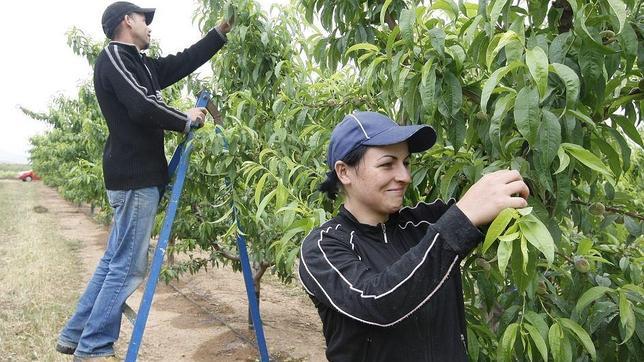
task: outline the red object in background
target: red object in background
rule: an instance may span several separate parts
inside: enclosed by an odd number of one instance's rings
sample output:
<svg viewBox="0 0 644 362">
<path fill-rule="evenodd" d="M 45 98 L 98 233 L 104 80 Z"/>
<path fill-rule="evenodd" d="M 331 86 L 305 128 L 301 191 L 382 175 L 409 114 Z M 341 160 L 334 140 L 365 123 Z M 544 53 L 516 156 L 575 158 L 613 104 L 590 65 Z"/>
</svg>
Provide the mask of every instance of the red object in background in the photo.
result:
<svg viewBox="0 0 644 362">
<path fill-rule="evenodd" d="M 40 180 L 40 178 L 38 175 L 37 176 L 33 170 L 27 170 L 29 171 L 24 171 L 18 174 L 18 179 L 22 180 L 24 182 L 29 182 L 33 180 Z"/>
</svg>

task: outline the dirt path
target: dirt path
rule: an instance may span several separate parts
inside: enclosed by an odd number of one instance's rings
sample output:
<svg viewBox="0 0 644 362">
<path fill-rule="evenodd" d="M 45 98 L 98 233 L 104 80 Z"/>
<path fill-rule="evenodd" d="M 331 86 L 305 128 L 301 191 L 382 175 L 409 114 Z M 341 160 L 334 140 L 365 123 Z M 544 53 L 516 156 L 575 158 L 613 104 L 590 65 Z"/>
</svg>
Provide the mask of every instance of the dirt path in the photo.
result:
<svg viewBox="0 0 644 362">
<path fill-rule="evenodd" d="M 242 275 L 225 268 L 210 270 L 193 276 L 187 275 L 179 282 L 173 282 L 169 285 L 159 283 L 145 332 L 139 360 L 144 361 L 253 361 L 257 359 L 256 347 L 252 344 L 255 335 L 247 327 L 247 304 Z M 277 360 L 288 361 L 324 361 L 324 345 L 319 318 L 313 306 L 298 285 L 284 286 L 268 274 L 263 280 L 261 302 L 261 309 L 265 333 L 270 354 Z M 63 235 L 67 238 L 80 241 L 78 255 L 84 272 L 82 285 L 78 285 L 78 294 L 82 291 L 102 254 L 107 237 L 108 229 L 99 225 L 88 216 L 88 210 L 73 205 L 60 198 L 56 191 L 37 181 L 27 186 L 36 189 L 40 195 L 42 205 L 46 205 L 50 213 L 56 215 Z M 121 335 L 116 347 L 117 355 L 124 357 L 133 327 L 124 317 L 121 330 Z M 143 288 L 142 286 L 127 302 L 137 311 Z"/>
</svg>

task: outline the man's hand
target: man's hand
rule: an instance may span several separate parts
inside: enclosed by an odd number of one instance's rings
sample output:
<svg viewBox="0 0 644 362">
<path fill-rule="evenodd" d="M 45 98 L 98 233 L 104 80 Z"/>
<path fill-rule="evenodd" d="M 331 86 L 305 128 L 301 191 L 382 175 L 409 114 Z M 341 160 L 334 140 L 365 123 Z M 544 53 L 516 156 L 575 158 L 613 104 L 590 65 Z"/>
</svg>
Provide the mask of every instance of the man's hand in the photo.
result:
<svg viewBox="0 0 644 362">
<path fill-rule="evenodd" d="M 186 113 L 191 121 L 191 126 L 195 128 L 201 128 L 203 125 L 205 120 L 206 114 L 206 108 L 202 107 L 195 107 L 197 108 L 192 108 L 187 111 Z"/>
<path fill-rule="evenodd" d="M 474 184 L 456 204 L 475 226 L 480 226 L 490 223 L 504 208 L 522 208 L 527 206 L 527 199 L 529 195 L 529 190 L 518 171 L 510 170 L 501 170 L 483 176 L 479 181 Z"/>
<path fill-rule="evenodd" d="M 217 24 L 217 29 L 223 34 L 225 35 L 226 34 L 230 31 L 233 25 L 233 19 L 232 17 L 229 21 L 223 20 L 218 26 Z"/>
</svg>

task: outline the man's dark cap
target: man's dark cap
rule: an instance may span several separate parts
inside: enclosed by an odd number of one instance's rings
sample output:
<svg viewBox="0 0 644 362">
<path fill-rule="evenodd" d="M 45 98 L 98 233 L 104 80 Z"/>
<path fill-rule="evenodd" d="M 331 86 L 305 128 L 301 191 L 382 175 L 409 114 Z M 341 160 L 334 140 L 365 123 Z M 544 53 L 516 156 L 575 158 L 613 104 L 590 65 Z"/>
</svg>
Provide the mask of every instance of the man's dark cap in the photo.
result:
<svg viewBox="0 0 644 362">
<path fill-rule="evenodd" d="M 105 10 L 102 17 L 102 27 L 105 34 L 109 39 L 112 39 L 115 30 L 121 22 L 126 14 L 133 13 L 139 13 L 145 15 L 145 20 L 148 25 L 152 22 L 156 8 L 142 8 L 129 2 L 121 1 L 111 3 Z"/>
</svg>

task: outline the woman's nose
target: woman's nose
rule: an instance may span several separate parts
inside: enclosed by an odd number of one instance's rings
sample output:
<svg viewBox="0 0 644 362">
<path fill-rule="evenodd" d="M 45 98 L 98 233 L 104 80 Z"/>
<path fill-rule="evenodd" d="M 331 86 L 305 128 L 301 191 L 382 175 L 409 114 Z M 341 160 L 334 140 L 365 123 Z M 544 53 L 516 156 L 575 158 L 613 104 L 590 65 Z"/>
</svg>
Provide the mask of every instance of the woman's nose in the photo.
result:
<svg viewBox="0 0 644 362">
<path fill-rule="evenodd" d="M 411 176 L 409 168 L 405 165 L 404 164 L 399 167 L 399 168 L 398 172 L 396 176 L 396 181 L 405 183 L 407 184 L 411 182 Z"/>
</svg>

